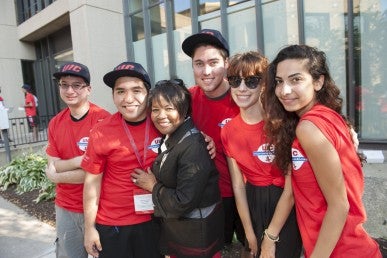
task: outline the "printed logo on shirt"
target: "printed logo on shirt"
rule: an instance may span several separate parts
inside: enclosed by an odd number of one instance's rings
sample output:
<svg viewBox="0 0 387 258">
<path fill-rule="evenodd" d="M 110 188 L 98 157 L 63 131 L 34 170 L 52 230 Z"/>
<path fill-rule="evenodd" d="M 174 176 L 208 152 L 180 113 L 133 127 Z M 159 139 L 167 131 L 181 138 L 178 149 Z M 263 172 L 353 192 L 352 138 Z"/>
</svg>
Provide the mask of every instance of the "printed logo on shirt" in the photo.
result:
<svg viewBox="0 0 387 258">
<path fill-rule="evenodd" d="M 298 170 L 303 164 L 303 163 L 308 161 L 308 159 L 302 155 L 302 154 L 298 149 L 292 148 L 292 156 L 293 170 Z"/>
<path fill-rule="evenodd" d="M 270 147 L 269 144 L 262 144 L 257 150 L 253 152 L 253 156 L 259 157 L 258 158 L 259 160 L 265 163 L 271 163 L 275 157 L 273 153 L 274 151 L 274 146 Z"/>
<path fill-rule="evenodd" d="M 77 144 L 80 150 L 84 152 L 86 151 L 88 143 L 89 137 L 84 137 L 82 138 L 81 138 L 79 142 Z"/>
<path fill-rule="evenodd" d="M 218 126 L 222 128 L 223 127 L 230 121 L 233 119 L 231 118 L 227 118 L 225 119 L 218 124 Z"/>
<path fill-rule="evenodd" d="M 149 144 L 147 148 L 151 150 L 156 153 L 158 153 L 158 149 L 160 145 L 161 139 L 161 137 L 156 137 L 158 138 L 153 139 L 150 145 Z"/>
</svg>

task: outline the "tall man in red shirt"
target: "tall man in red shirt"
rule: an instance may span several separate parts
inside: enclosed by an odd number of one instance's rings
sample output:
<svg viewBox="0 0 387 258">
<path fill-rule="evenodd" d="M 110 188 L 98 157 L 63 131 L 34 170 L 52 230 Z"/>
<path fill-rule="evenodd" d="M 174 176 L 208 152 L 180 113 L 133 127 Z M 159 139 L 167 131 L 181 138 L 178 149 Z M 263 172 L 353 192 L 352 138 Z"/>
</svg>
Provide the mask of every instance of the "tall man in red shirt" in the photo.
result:
<svg viewBox="0 0 387 258">
<path fill-rule="evenodd" d="M 57 238 L 56 249 L 57 257 L 62 258 L 87 258 L 87 253 L 83 245 L 84 234 L 83 197 L 83 184 L 85 173 L 80 166 L 82 158 L 88 146 L 89 132 L 94 125 L 110 115 L 107 111 L 88 101 L 88 97 L 91 91 L 90 80 L 90 76 L 88 68 L 82 64 L 74 62 L 63 64 L 58 72 L 54 73 L 54 76 L 58 81 L 59 90 L 61 98 L 68 106 L 58 114 L 50 121 L 48 129 L 48 146 L 46 150 L 48 161 L 48 166 L 46 170 L 46 174 L 49 179 L 56 184 L 56 197 L 55 202 Z"/>
<path fill-rule="evenodd" d="M 146 171 L 152 164 L 157 155 L 159 144 L 161 138 L 159 133 L 147 115 L 147 101 L 150 88 L 150 80 L 148 74 L 140 64 L 132 62 L 124 62 L 115 67 L 113 71 L 106 74 L 103 78 L 106 85 L 112 88 L 114 104 L 119 111 L 99 124 L 91 131 L 89 145 L 81 165 L 86 172 L 84 194 L 85 224 L 85 247 L 90 255 L 101 258 L 154 257 L 161 257 L 158 250 L 157 235 L 154 231 L 151 216 L 148 211 L 153 208 L 150 195 L 147 201 L 152 206 L 141 210 L 136 208 L 136 198 L 143 198 L 139 192 L 143 191 L 131 181 L 131 174 L 135 168 L 140 168 Z"/>
<path fill-rule="evenodd" d="M 38 139 L 38 125 L 37 108 L 34 95 L 31 92 L 32 89 L 30 85 L 26 84 L 22 85 L 22 89 L 25 95 L 25 102 L 24 107 L 26 115 L 28 122 L 28 124 L 32 131 L 33 140 L 35 143 Z"/>
<path fill-rule="evenodd" d="M 244 231 L 237 211 L 233 193 L 231 179 L 227 164 L 227 160 L 223 150 L 220 134 L 222 127 L 231 119 L 239 113 L 239 108 L 232 99 L 230 93 L 230 86 L 225 78 L 228 66 L 229 48 L 228 44 L 219 31 L 208 29 L 203 29 L 199 33 L 192 35 L 183 41 L 182 46 L 183 51 L 192 58 L 192 64 L 195 82 L 198 84 L 189 89 L 192 95 L 192 115 L 194 123 L 201 131 L 213 138 L 216 146 L 216 151 L 215 164 L 220 174 L 219 183 L 225 215 L 225 233 L 224 238 L 226 246 L 232 243 L 234 230 L 238 240 L 244 244 Z"/>
</svg>

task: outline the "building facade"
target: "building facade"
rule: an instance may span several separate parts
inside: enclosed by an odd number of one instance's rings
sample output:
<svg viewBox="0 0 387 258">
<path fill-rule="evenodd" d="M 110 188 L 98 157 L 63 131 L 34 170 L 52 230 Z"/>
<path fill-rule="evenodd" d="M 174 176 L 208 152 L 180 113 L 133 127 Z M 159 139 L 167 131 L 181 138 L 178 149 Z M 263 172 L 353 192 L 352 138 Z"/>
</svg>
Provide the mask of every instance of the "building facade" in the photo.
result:
<svg viewBox="0 0 387 258">
<path fill-rule="evenodd" d="M 7 8 L 0 8 L 0 40 L 5 47 L 0 49 L 0 69 L 2 93 L 7 102 L 18 103 L 22 97 L 10 92 L 25 82 L 32 84 L 39 98 L 40 113 L 49 115 L 57 113 L 62 106 L 57 94 L 58 88 L 50 76 L 62 62 L 72 60 L 88 65 L 92 76 L 92 101 L 114 112 L 110 90 L 102 82 L 103 75 L 125 59 L 141 63 L 148 71 L 153 82 L 173 77 L 182 78 L 189 86 L 194 84 L 190 59 L 181 51 L 181 43 L 186 37 L 204 28 L 218 29 L 228 39 L 231 54 L 251 50 L 259 50 L 271 60 L 284 45 L 295 44 L 309 44 L 326 52 L 334 79 L 341 89 L 345 105 L 345 112 L 354 123 L 363 148 L 387 149 L 387 54 L 385 50 L 387 39 L 387 0 L 259 0 L 241 1 L 223 0 L 217 1 L 193 0 L 189 1 L 173 0 L 114 0 L 110 1 L 92 0 L 77 1 L 67 0 L 0 0 L 1 5 Z"/>
</svg>

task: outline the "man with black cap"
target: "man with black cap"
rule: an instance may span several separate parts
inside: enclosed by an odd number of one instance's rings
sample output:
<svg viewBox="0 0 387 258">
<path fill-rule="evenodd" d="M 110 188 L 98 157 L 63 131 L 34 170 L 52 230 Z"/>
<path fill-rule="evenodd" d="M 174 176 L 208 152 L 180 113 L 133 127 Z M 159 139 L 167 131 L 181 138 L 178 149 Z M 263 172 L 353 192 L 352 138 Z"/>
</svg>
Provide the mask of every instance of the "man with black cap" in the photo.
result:
<svg viewBox="0 0 387 258">
<path fill-rule="evenodd" d="M 29 126 L 32 131 L 33 140 L 34 142 L 38 140 L 38 125 L 39 121 L 37 115 L 37 104 L 35 98 L 35 96 L 31 93 L 32 87 L 28 84 L 23 84 L 22 86 L 22 90 L 25 95 L 25 102 L 24 107 Z"/>
<path fill-rule="evenodd" d="M 146 171 L 156 158 L 160 140 L 160 135 L 147 115 L 147 102 L 151 83 L 148 74 L 140 64 L 132 62 L 123 62 L 117 66 L 103 77 L 105 84 L 112 88 L 113 100 L 118 112 L 101 122 L 91 131 L 88 148 L 82 162 L 81 167 L 87 172 L 84 184 L 85 242 L 86 251 L 92 256 L 102 258 L 151 257 L 161 257 L 158 251 L 157 236 L 152 225 L 151 214 L 153 208 L 150 194 L 145 194 L 131 179 L 131 174 L 135 168 L 140 168 Z"/>
<path fill-rule="evenodd" d="M 83 244 L 84 234 L 83 197 L 83 184 L 85 173 L 80 166 L 82 158 L 87 148 L 89 135 L 91 129 L 94 125 L 110 115 L 107 111 L 88 101 L 89 96 L 91 91 L 89 70 L 85 65 L 74 62 L 70 62 L 61 66 L 58 72 L 52 74 L 58 81 L 60 97 L 67 106 L 50 121 L 48 128 L 48 145 L 46 151 L 48 159 L 48 165 L 46 170 L 46 174 L 49 179 L 56 184 L 56 196 L 55 201 L 57 237 L 56 248 L 57 257 L 84 258 L 88 256 Z"/>
<path fill-rule="evenodd" d="M 194 123 L 201 131 L 213 138 L 216 146 L 216 152 L 215 163 L 220 175 L 219 178 L 219 183 L 225 215 L 224 241 L 226 246 L 232 243 L 233 236 L 235 231 L 238 240 L 243 244 L 245 236 L 243 228 L 236 207 L 229 170 L 226 157 L 223 151 L 221 139 L 220 135 L 221 129 L 227 122 L 239 113 L 239 108 L 232 99 L 229 91 L 230 87 L 225 77 L 229 63 L 229 47 L 227 42 L 219 31 L 210 29 L 203 29 L 199 33 L 191 35 L 182 42 L 182 51 L 192 58 L 192 66 L 196 85 L 189 89 L 192 96 L 192 115 Z"/>
</svg>

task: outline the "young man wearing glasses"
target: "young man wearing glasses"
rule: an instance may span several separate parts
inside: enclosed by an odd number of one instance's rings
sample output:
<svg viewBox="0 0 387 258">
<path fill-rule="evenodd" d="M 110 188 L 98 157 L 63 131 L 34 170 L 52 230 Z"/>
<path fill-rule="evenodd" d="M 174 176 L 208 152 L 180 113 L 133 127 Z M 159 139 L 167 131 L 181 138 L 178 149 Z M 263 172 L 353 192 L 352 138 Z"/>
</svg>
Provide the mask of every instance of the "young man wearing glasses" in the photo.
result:
<svg viewBox="0 0 387 258">
<path fill-rule="evenodd" d="M 216 146 L 216 152 L 215 163 L 220 175 L 219 179 L 219 183 L 225 215 L 224 236 L 224 241 L 226 246 L 232 243 L 233 236 L 235 231 L 238 240 L 243 244 L 244 242 L 244 231 L 237 211 L 232 187 L 230 174 L 228 168 L 226 157 L 223 151 L 220 135 L 221 129 L 225 124 L 239 113 L 239 108 L 233 101 L 230 94 L 230 86 L 225 78 L 227 69 L 229 65 L 229 45 L 218 30 L 202 29 L 199 33 L 192 35 L 184 40 L 182 44 L 182 51 L 192 58 L 192 65 L 195 82 L 198 84 L 189 89 L 192 95 L 192 115 L 194 123 L 201 131 L 213 138 Z"/>
<path fill-rule="evenodd" d="M 48 165 L 46 170 L 46 174 L 49 179 L 56 184 L 56 196 L 55 201 L 57 237 L 56 246 L 57 257 L 82 258 L 87 258 L 87 253 L 83 245 L 84 233 L 83 198 L 83 185 L 85 173 L 80 166 L 82 158 L 87 148 L 90 130 L 94 125 L 110 115 L 107 111 L 88 101 L 91 91 L 89 70 L 85 65 L 74 62 L 70 62 L 61 66 L 59 71 L 52 75 L 58 80 L 59 91 L 61 99 L 66 103 L 67 107 L 59 113 L 50 121 L 48 129 L 48 145 L 46 152 L 48 159 Z"/>
</svg>

